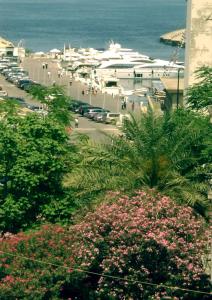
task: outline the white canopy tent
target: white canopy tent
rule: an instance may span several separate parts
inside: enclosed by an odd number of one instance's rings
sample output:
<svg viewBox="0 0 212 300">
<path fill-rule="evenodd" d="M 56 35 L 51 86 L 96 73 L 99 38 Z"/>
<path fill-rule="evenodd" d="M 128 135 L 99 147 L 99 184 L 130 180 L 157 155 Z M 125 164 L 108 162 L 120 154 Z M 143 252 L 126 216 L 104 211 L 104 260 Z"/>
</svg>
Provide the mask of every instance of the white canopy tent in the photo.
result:
<svg viewBox="0 0 212 300">
<path fill-rule="evenodd" d="M 60 54 L 62 51 L 58 49 L 55 48 L 55 49 L 50 50 L 49 52 L 52 54 Z"/>
</svg>

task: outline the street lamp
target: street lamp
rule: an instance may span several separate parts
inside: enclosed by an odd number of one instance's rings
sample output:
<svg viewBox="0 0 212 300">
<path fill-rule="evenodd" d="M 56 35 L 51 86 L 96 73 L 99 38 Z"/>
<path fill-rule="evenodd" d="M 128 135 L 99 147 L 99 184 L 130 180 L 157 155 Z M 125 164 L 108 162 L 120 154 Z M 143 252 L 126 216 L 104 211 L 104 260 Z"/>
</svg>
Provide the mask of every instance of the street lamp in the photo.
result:
<svg viewBox="0 0 212 300">
<path fill-rule="evenodd" d="M 90 106 L 92 102 L 91 96 L 92 98 L 92 79 L 90 79 L 89 90 L 89 102 Z"/>
<path fill-rule="evenodd" d="M 181 68 L 178 68 L 177 84 L 177 100 L 176 98 L 177 110 L 179 107 L 179 83 L 180 75 L 180 71 L 184 69 Z"/>
<path fill-rule="evenodd" d="M 106 94 L 104 91 L 103 96 L 103 110 L 105 108 Z"/>
<path fill-rule="evenodd" d="M 117 97 L 117 113 L 121 112 L 120 111 L 120 102 L 121 92 L 120 89 Z"/>
<path fill-rule="evenodd" d="M 39 83 L 40 79 L 40 66 L 38 64 L 37 71 L 37 80 Z"/>
<path fill-rule="evenodd" d="M 89 102 L 90 106 L 92 102 L 91 99 L 91 94 L 92 92 L 90 88 L 89 97 Z"/>
</svg>

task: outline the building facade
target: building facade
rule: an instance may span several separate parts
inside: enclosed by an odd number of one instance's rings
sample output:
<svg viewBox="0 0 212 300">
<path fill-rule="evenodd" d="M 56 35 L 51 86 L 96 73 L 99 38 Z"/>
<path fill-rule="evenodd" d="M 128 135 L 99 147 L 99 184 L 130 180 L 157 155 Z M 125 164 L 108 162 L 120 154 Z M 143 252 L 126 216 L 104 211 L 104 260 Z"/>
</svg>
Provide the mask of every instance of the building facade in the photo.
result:
<svg viewBox="0 0 212 300">
<path fill-rule="evenodd" d="M 10 42 L 0 37 L 0 57 L 7 56 L 12 56 L 13 54 L 14 49 L 14 45 Z"/>
<path fill-rule="evenodd" d="M 192 85 L 196 82 L 195 75 L 195 71 L 200 67 L 205 65 L 212 67 L 212 0 L 187 0 L 187 15 L 186 38 L 185 66 L 185 88 Z"/>
</svg>

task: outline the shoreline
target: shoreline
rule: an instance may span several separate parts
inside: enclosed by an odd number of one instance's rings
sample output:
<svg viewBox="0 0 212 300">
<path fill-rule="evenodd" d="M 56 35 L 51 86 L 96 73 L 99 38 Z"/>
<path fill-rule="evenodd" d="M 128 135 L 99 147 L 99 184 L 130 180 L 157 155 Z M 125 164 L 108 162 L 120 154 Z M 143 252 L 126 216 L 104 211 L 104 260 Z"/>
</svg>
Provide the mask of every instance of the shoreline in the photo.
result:
<svg viewBox="0 0 212 300">
<path fill-rule="evenodd" d="M 181 29 L 166 33 L 160 36 L 160 42 L 166 45 L 170 45 L 174 47 L 180 47 L 185 48 L 185 36 L 186 30 L 184 29 Z"/>
</svg>

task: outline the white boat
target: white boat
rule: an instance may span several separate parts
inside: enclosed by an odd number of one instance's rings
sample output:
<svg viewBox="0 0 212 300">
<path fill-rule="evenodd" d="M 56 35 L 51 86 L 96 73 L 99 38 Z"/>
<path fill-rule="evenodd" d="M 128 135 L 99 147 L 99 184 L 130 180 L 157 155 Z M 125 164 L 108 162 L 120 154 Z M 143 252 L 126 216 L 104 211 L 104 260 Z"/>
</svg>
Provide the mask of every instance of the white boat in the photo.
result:
<svg viewBox="0 0 212 300">
<path fill-rule="evenodd" d="M 184 67 L 180 65 L 168 61 L 156 59 L 152 63 L 142 64 L 140 66 L 136 66 L 134 69 L 134 76 L 135 78 L 148 79 L 158 79 L 162 77 L 177 77 L 180 69 L 181 71 Z M 179 73 L 182 77 L 183 72 Z"/>
<path fill-rule="evenodd" d="M 128 60 L 125 60 L 122 59 L 118 60 L 111 60 L 102 62 L 102 64 L 93 71 L 95 76 L 101 76 L 99 77 L 106 76 L 113 76 L 120 79 L 134 78 L 134 68 L 137 64 L 138 67 L 140 64 L 140 62 L 132 62 Z"/>
<path fill-rule="evenodd" d="M 127 48 L 122 48 L 120 44 L 111 42 L 109 49 L 96 55 L 95 59 L 102 63 L 94 70 L 95 75 L 100 76 L 114 76 L 121 79 L 125 79 L 134 78 L 134 67 L 143 63 L 148 63 L 153 62 L 151 58 L 145 55 L 139 53 Z"/>
<path fill-rule="evenodd" d="M 82 80 L 92 78 L 93 83 L 95 78 L 99 81 L 106 76 L 111 76 L 120 79 L 134 79 L 138 78 L 149 79 L 158 79 L 161 77 L 174 77 L 178 76 L 179 68 L 182 70 L 183 66 L 173 62 L 157 59 L 152 59 L 148 56 L 139 53 L 128 48 L 122 48 L 120 44 L 111 42 L 107 51 L 100 51 L 92 48 L 72 49 L 66 50 L 65 54 L 69 55 L 69 61 L 72 62 L 67 68 L 72 74 L 76 73 L 76 78 L 82 78 Z M 180 72 L 181 77 L 184 72 Z"/>
<path fill-rule="evenodd" d="M 122 92 L 122 88 L 119 84 L 119 79 L 116 78 L 111 76 L 105 76 L 104 78 L 103 76 L 100 82 L 101 87 L 99 88 L 101 89 L 102 93 L 106 93 L 114 96 L 117 95 L 118 95 Z"/>
<path fill-rule="evenodd" d="M 74 72 L 78 72 L 83 69 L 91 70 L 97 67 L 100 64 L 97 61 L 93 60 L 89 60 L 85 61 L 77 61 L 70 65 L 68 65 L 67 70 L 70 71 Z"/>
<path fill-rule="evenodd" d="M 141 59 L 145 60 L 149 60 L 150 59 L 148 56 L 138 53 L 140 52 L 133 51 L 133 49 L 127 48 L 122 48 L 120 44 L 118 43 L 111 42 L 109 46 L 109 49 L 102 53 L 100 56 L 102 59 L 102 60 L 107 58 L 107 59 L 111 60 L 112 59 L 120 59 L 132 61 L 133 60 L 141 60 Z"/>
<path fill-rule="evenodd" d="M 139 88 L 134 90 L 134 94 L 139 94 L 137 95 L 141 94 L 145 94 L 149 92 L 149 88 L 143 87 L 141 88 Z"/>
</svg>

